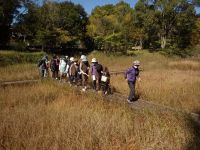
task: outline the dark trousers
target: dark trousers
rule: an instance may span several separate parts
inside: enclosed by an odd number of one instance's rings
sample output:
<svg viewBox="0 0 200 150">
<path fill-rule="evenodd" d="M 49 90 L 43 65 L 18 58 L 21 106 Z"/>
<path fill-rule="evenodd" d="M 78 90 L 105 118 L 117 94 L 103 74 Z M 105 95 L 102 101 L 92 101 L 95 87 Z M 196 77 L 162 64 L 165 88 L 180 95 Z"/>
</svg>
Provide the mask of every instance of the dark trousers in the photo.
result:
<svg viewBox="0 0 200 150">
<path fill-rule="evenodd" d="M 111 92 L 109 90 L 110 86 L 109 88 L 109 83 L 107 82 L 101 82 L 101 86 L 104 93 L 104 95 L 107 91 L 107 93 Z"/>
<path fill-rule="evenodd" d="M 58 71 L 52 71 L 52 78 L 58 78 Z"/>
<path fill-rule="evenodd" d="M 75 84 L 77 79 L 76 80 L 76 76 L 75 75 L 71 75 L 69 78 L 70 80 L 70 84 Z"/>
<path fill-rule="evenodd" d="M 100 84 L 101 84 L 100 78 L 95 79 L 97 80 L 93 80 L 93 89 L 97 91 L 99 91 L 101 86 Z"/>
<path fill-rule="evenodd" d="M 128 100 L 133 101 L 135 100 L 135 82 L 131 81 L 128 81 L 129 88 L 130 90 L 128 98 Z"/>
<path fill-rule="evenodd" d="M 45 77 L 45 69 L 39 69 L 40 73 L 40 77 L 43 78 Z"/>
</svg>

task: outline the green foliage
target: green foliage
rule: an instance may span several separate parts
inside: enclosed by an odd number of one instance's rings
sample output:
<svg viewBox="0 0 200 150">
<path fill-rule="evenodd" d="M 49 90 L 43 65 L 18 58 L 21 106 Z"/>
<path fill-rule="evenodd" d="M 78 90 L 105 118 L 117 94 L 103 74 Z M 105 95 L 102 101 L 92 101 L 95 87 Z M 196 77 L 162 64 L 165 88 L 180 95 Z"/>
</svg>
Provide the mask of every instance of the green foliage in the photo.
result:
<svg viewBox="0 0 200 150">
<path fill-rule="evenodd" d="M 19 8 L 23 5 L 24 1 L 25 0 L 0 0 L 0 34 L 1 32 L 0 41 L 0 47 L 2 47 L 6 46 L 6 45 L 9 40 L 11 30 L 10 29 L 12 23 L 14 18 L 15 18 L 16 14 L 17 16 L 19 12 L 18 13 L 18 8 Z"/>
<path fill-rule="evenodd" d="M 96 45 L 101 49 L 105 49 L 105 43 L 109 42 L 122 45 L 126 45 L 127 48 L 130 45 L 135 46 L 139 46 L 143 48 L 147 48 L 153 50 L 161 48 L 164 50 L 169 49 L 175 54 L 185 54 L 187 50 L 183 50 L 191 45 L 191 38 L 192 30 L 195 26 L 196 17 L 195 10 L 195 4 L 191 5 L 192 4 L 185 0 L 178 0 L 166 1 L 160 0 L 156 1 L 146 0 L 139 0 L 133 10 L 129 5 L 124 2 L 120 2 L 115 5 L 105 5 L 101 7 L 99 6 L 94 9 L 89 19 L 89 24 L 87 27 L 88 31 L 88 35 L 92 36 L 96 41 Z"/>
<path fill-rule="evenodd" d="M 11 65 L 21 63 L 32 63 L 36 64 L 40 58 L 41 59 L 44 55 L 44 53 L 42 52 L 27 53 L 23 52 L 9 51 L 0 51 L 0 65 L 3 66 Z"/>
<path fill-rule="evenodd" d="M 9 43 L 9 47 L 10 49 L 14 49 L 18 51 L 25 51 L 26 49 L 26 45 L 27 47 L 26 43 L 22 42 L 18 42 L 12 41 Z"/>
<path fill-rule="evenodd" d="M 62 2 L 60 3 L 48 1 L 41 6 L 38 6 L 34 4 L 30 4 L 28 7 L 28 13 L 21 16 L 19 20 L 15 25 L 14 29 L 15 31 L 23 34 L 23 35 L 30 36 L 30 38 L 29 42 L 33 45 L 41 45 L 46 48 L 50 48 L 59 47 L 63 44 L 76 40 L 77 41 L 81 40 L 85 37 L 87 20 L 87 15 L 85 11 L 81 5 L 75 5 L 74 3 L 70 2 Z"/>
</svg>

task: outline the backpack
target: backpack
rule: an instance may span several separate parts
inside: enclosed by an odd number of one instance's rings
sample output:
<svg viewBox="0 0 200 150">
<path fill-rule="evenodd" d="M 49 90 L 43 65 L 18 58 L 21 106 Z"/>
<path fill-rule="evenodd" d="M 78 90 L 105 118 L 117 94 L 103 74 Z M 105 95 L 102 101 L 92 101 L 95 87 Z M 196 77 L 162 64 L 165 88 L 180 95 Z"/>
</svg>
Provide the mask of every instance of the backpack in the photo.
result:
<svg viewBox="0 0 200 150">
<path fill-rule="evenodd" d="M 96 66 L 95 66 L 98 73 L 102 73 L 101 72 L 103 69 L 102 65 L 100 64 L 96 64 Z"/>
<path fill-rule="evenodd" d="M 50 67 L 50 68 L 53 73 L 56 69 L 56 62 L 53 58 L 53 60 L 51 60 Z"/>
<path fill-rule="evenodd" d="M 86 62 L 82 62 L 80 66 L 82 67 L 80 68 L 83 72 L 88 73 L 89 64 L 88 61 Z"/>
<path fill-rule="evenodd" d="M 38 67 L 40 67 L 44 62 L 43 58 L 42 60 L 41 58 L 38 62 Z"/>
</svg>

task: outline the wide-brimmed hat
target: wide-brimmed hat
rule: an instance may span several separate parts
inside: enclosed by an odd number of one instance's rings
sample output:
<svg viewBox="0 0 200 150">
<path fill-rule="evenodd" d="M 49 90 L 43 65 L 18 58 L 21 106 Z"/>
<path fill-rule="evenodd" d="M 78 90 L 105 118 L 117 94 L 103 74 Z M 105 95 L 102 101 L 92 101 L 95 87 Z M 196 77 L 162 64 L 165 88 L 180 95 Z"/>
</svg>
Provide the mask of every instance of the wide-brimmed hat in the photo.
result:
<svg viewBox="0 0 200 150">
<path fill-rule="evenodd" d="M 75 58 L 74 60 L 74 57 L 71 57 L 70 60 L 72 62 L 74 62 Z"/>
<path fill-rule="evenodd" d="M 88 61 L 87 58 L 83 58 L 82 61 L 84 62 Z"/>
<path fill-rule="evenodd" d="M 97 62 L 97 59 L 96 58 L 92 58 L 92 61 L 90 62 L 95 63 Z"/>
<path fill-rule="evenodd" d="M 140 66 L 140 61 L 136 60 L 133 62 L 133 65 L 138 66 Z"/>
<path fill-rule="evenodd" d="M 88 58 L 84 55 L 81 55 L 80 59 L 82 60 Z"/>
</svg>

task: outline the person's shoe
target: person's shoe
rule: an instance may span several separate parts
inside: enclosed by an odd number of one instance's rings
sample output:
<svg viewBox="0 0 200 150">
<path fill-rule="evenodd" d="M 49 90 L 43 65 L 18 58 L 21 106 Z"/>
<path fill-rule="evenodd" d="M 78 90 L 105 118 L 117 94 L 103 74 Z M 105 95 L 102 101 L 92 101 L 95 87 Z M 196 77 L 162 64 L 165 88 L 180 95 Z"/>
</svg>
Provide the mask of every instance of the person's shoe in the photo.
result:
<svg viewBox="0 0 200 150">
<path fill-rule="evenodd" d="M 83 88 L 82 91 L 85 92 L 86 90 L 87 89 Z"/>
<path fill-rule="evenodd" d="M 128 99 L 127 100 L 128 103 L 132 103 L 134 102 Z"/>
</svg>

